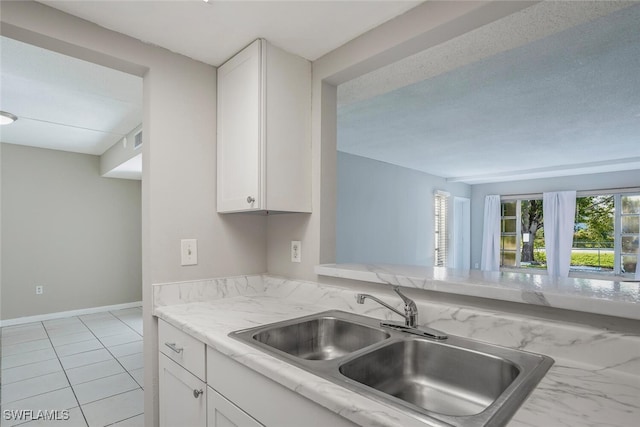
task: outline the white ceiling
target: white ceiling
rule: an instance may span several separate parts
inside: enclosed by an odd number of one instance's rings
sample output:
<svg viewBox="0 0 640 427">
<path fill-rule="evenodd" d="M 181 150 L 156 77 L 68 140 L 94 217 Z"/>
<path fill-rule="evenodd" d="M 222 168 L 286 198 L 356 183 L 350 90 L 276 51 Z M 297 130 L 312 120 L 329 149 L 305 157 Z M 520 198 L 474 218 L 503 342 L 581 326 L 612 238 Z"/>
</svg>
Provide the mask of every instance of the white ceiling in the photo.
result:
<svg viewBox="0 0 640 427">
<path fill-rule="evenodd" d="M 629 3 L 597 2 L 542 2 L 514 15 L 345 84 L 339 88 L 339 149 L 470 183 L 640 167 L 639 141 L 640 95 L 639 5 L 615 14 Z M 263 37 L 284 49 L 313 60 L 420 3 L 404 1 L 213 1 L 208 4 L 200 0 L 164 1 L 113 1 L 41 1 L 48 5 L 117 31 L 213 65 L 219 65 L 257 37 Z M 142 79 L 2 38 L 0 109 L 19 115 L 17 124 L 0 128 L 1 141 L 30 144 L 49 142 L 48 148 L 100 154 L 141 122 Z M 91 149 L 85 145 L 89 139 L 95 141 Z"/>
<path fill-rule="evenodd" d="M 42 3 L 110 29 L 215 66 L 220 65 L 255 39 L 264 38 L 279 47 L 310 60 L 314 60 L 380 24 L 418 5 L 421 1 L 391 0 L 347 0 L 327 1 L 323 0 L 273 1 L 224 1 L 212 0 L 207 3 L 201 0 L 75 1 L 42 0 Z"/>
<path fill-rule="evenodd" d="M 201 0 L 163 1 L 139 1 L 41 1 L 47 5 L 113 30 L 213 65 L 219 65 L 256 38 L 263 37 L 288 51 L 313 60 L 372 28 L 416 6 L 420 1 L 241 1 L 213 1 L 207 4 Z M 0 110 L 11 112 L 20 118 L 15 124 L 0 127 L 0 142 L 97 155 L 101 154 L 142 122 L 142 79 L 123 73 L 0 36 Z M 127 177 L 131 166 L 140 165 L 138 158 L 123 167 L 122 176 Z"/>
<path fill-rule="evenodd" d="M 137 180 L 142 180 L 142 152 L 117 166 L 103 175 L 103 177 L 112 178 L 130 179 Z"/>
<path fill-rule="evenodd" d="M 0 127 L 0 141 L 8 143 L 96 155 L 101 155 L 110 147 L 142 122 L 142 79 L 138 77 L 46 50 L 4 37 L 0 37 L 0 109 L 18 116 L 18 120 L 10 125 Z"/>
<path fill-rule="evenodd" d="M 640 4 L 601 2 L 544 2 L 461 37 L 343 85 L 339 89 L 338 130 L 338 150 L 407 167 L 462 182 L 477 183 L 635 169 L 640 168 Z"/>
</svg>

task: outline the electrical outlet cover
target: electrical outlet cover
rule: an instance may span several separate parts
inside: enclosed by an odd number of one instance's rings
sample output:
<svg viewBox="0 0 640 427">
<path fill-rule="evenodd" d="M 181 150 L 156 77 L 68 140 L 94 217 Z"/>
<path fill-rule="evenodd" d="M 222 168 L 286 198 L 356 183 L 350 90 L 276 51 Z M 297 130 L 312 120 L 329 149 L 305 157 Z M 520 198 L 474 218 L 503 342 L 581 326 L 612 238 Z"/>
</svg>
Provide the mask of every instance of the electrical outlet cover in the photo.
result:
<svg viewBox="0 0 640 427">
<path fill-rule="evenodd" d="M 299 241 L 291 241 L 291 262 L 301 263 L 301 242 Z"/>
</svg>

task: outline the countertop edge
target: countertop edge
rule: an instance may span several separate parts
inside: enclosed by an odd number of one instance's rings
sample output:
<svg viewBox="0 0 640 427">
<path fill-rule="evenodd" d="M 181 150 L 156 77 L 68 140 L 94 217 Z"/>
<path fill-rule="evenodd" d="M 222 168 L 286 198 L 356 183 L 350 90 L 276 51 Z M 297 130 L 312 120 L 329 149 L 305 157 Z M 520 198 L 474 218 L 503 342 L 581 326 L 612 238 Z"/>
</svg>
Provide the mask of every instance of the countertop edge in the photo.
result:
<svg viewBox="0 0 640 427">
<path fill-rule="evenodd" d="M 471 271 L 468 275 L 450 269 L 405 266 L 355 264 L 323 264 L 315 267 L 315 273 L 322 276 L 389 285 L 395 285 L 438 292 L 488 299 L 528 304 L 636 320 L 640 320 L 640 287 L 625 294 L 615 290 L 624 282 L 603 280 L 570 278 L 554 281 L 544 276 L 513 273 Z M 592 290 L 594 286 L 604 286 L 601 291 Z M 610 285 L 612 291 L 603 289 Z M 629 289 L 634 285 L 629 281 Z M 536 276 L 529 280 L 529 276 Z"/>
</svg>

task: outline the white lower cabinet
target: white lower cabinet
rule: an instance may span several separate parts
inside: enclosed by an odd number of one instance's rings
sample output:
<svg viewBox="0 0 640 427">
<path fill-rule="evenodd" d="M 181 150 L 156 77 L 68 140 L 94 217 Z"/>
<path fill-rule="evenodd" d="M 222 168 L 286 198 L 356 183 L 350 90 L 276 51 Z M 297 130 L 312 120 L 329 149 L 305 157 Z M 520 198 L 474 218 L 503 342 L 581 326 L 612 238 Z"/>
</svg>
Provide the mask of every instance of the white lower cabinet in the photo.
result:
<svg viewBox="0 0 640 427">
<path fill-rule="evenodd" d="M 165 322 L 160 321 L 159 382 L 159 427 L 168 427 L 354 427 L 356 424 L 249 368 L 206 345 L 206 359 L 204 355 L 205 345 L 201 342 Z"/>
<path fill-rule="evenodd" d="M 212 388 L 208 390 L 217 392 L 236 408 L 247 414 L 253 420 L 257 420 L 259 424 L 237 424 L 242 426 L 291 427 L 354 427 L 356 424 L 287 388 L 259 373 L 252 370 L 210 347 L 207 347 L 207 384 Z M 209 424 L 209 427 L 226 426 L 235 424 Z"/>
<path fill-rule="evenodd" d="M 163 354 L 159 352 L 159 427 L 207 427 L 207 388 L 204 382 L 173 361 Z"/>
<path fill-rule="evenodd" d="M 207 427 L 265 427 L 246 413 L 229 401 L 223 396 L 209 387 L 207 391 L 208 396 L 207 401 L 208 408 L 207 423 Z"/>
</svg>

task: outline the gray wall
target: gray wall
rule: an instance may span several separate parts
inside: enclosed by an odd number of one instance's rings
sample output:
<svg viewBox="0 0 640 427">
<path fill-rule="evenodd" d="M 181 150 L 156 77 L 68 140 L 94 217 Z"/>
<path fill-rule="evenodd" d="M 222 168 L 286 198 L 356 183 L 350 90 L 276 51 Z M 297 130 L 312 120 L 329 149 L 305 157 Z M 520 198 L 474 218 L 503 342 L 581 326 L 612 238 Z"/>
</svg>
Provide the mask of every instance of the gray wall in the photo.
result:
<svg viewBox="0 0 640 427">
<path fill-rule="evenodd" d="M 554 191 L 574 190 L 578 191 L 601 190 L 640 186 L 640 171 L 636 170 L 627 171 L 581 175 L 552 178 L 537 179 L 487 184 L 472 185 L 471 210 L 471 259 L 472 267 L 479 262 L 481 257 L 484 199 L 486 195 L 493 194 L 503 195 L 526 194 L 533 194 Z"/>
<path fill-rule="evenodd" d="M 142 260 L 145 384 L 145 425 L 154 426 L 158 424 L 158 364 L 157 321 L 152 315 L 152 283 L 181 281 L 242 274 L 264 273 L 267 269 L 266 244 L 266 217 L 254 215 L 218 215 L 215 208 L 216 188 L 216 68 L 114 32 L 32 1 L 0 2 L 1 33 L 5 36 L 143 77 L 143 109 Z M 185 267 L 180 266 L 180 242 L 182 238 L 198 238 L 198 265 Z M 282 257 L 288 256 L 288 252 L 283 250 Z"/>
<path fill-rule="evenodd" d="M 291 214 L 263 217 L 252 215 L 217 215 L 215 211 L 216 72 L 215 68 L 114 32 L 32 1 L 0 2 L 2 35 L 144 77 L 144 128 L 142 196 L 143 300 L 145 372 L 145 425 L 158 425 L 157 323 L 152 314 L 152 283 L 266 272 L 302 279 L 316 279 L 314 265 L 335 261 L 336 140 L 336 85 L 483 25 L 508 14 L 525 5 L 508 3 L 498 10 L 481 2 L 427 2 L 331 52 L 313 63 L 312 92 L 312 214 Z M 180 267 L 179 238 L 198 238 L 199 266 Z M 290 263 L 290 240 L 302 240 L 302 263 Z"/>
<path fill-rule="evenodd" d="M 2 202 L 2 237 L 4 250 L 2 254 L 2 319 L 8 319 L 78 309 L 140 301 L 142 297 L 141 236 L 141 181 L 101 178 L 99 174 L 99 157 L 95 156 L 7 144 L 1 144 Z M 44 295 L 35 295 L 35 285 L 44 285 Z"/>
<path fill-rule="evenodd" d="M 270 273 L 305 280 L 323 280 L 315 274 L 314 268 L 317 264 L 332 263 L 336 261 L 336 205 L 337 201 L 336 104 L 336 86 L 347 81 L 461 35 L 529 6 L 528 2 L 424 2 L 410 11 L 395 18 L 350 41 L 312 63 L 312 215 L 274 215 L 267 218 L 267 268 Z M 290 240 L 302 240 L 302 263 L 290 263 Z"/>
<path fill-rule="evenodd" d="M 434 210 L 433 199 L 435 189 L 450 192 L 452 196 L 470 197 L 471 189 L 469 185 L 457 183 L 447 183 L 444 178 L 414 170 L 338 151 L 337 164 L 336 263 L 383 263 L 428 266 L 432 266 L 434 259 Z"/>
</svg>

